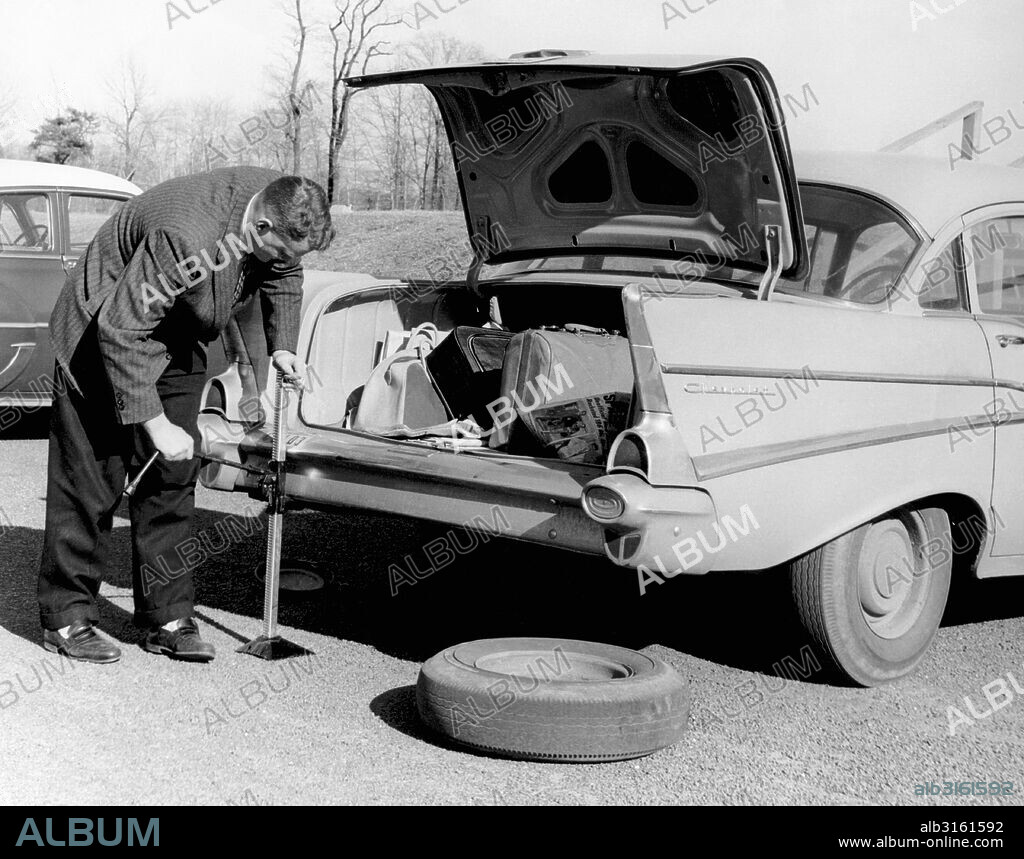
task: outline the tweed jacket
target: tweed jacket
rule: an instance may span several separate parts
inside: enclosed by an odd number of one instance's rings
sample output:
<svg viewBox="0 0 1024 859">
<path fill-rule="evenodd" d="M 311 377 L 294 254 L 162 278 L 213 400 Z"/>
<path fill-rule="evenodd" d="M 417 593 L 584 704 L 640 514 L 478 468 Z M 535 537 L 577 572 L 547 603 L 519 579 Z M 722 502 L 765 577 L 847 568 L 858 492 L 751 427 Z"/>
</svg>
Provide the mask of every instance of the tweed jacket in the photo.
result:
<svg viewBox="0 0 1024 859">
<path fill-rule="evenodd" d="M 113 393 L 115 410 L 121 424 L 139 423 L 158 416 L 163 409 L 155 385 L 170 360 L 182 350 L 204 349 L 227 328 L 237 305 L 234 297 L 244 269 L 244 297 L 260 295 L 268 353 L 296 349 L 301 310 L 303 276 L 301 266 L 259 262 L 250 252 L 258 238 L 254 231 L 242 235 L 243 215 L 253 196 L 282 174 L 254 167 L 232 167 L 166 181 L 127 202 L 99 231 L 68 277 L 51 317 L 51 338 L 56 359 L 77 388 L 69 366 L 77 346 L 94 321 L 101 355 Z"/>
</svg>

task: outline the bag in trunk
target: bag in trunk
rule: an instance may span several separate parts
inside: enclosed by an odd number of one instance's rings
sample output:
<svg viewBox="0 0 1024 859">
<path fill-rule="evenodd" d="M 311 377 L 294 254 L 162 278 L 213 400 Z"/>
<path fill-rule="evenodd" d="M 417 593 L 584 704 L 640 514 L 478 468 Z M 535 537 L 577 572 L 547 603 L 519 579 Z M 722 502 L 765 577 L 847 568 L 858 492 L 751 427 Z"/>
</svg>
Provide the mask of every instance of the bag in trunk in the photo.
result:
<svg viewBox="0 0 1024 859">
<path fill-rule="evenodd" d="M 426 357 L 426 365 L 437 387 L 454 417 L 461 419 L 472 417 L 484 430 L 492 428 L 493 419 L 487 407 L 500 398 L 502 369 L 506 350 L 514 334 L 497 328 L 458 326 Z"/>
<path fill-rule="evenodd" d="M 553 456 L 572 462 L 598 463 L 604 461 L 612 441 L 626 426 L 634 384 L 634 378 L 628 340 L 624 337 L 584 326 L 566 326 L 565 330 L 530 330 L 514 336 L 505 355 L 499 408 L 493 410 L 494 426 L 488 445 L 522 455 Z"/>
<path fill-rule="evenodd" d="M 451 435 L 451 421 L 444 403 L 435 389 L 425 365 L 426 357 L 432 349 L 438 335 L 434 325 L 426 323 L 413 331 L 406 347 L 383 360 L 372 372 L 364 387 L 357 407 L 351 421 L 351 428 L 357 431 L 395 437 L 417 437 L 427 435 Z"/>
</svg>

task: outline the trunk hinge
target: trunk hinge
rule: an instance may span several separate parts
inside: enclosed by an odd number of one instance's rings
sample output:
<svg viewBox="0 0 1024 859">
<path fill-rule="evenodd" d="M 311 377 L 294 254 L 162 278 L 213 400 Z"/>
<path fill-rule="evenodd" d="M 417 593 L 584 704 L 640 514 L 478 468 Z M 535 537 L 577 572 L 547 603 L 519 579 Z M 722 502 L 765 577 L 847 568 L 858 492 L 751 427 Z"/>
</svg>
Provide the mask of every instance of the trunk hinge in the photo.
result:
<svg viewBox="0 0 1024 859">
<path fill-rule="evenodd" d="M 493 238 L 491 217 L 485 216 L 477 219 L 477 232 L 469 238 L 473 255 L 471 264 L 466 277 L 466 284 L 473 295 L 480 296 L 479 285 L 480 273 L 485 263 L 485 258 L 487 250 L 495 246 L 491 244 Z"/>
<path fill-rule="evenodd" d="M 764 230 L 764 234 L 767 257 L 767 268 L 758 288 L 758 301 L 769 301 L 781 276 L 782 268 L 781 243 L 781 229 L 776 225 L 767 225 Z"/>
</svg>

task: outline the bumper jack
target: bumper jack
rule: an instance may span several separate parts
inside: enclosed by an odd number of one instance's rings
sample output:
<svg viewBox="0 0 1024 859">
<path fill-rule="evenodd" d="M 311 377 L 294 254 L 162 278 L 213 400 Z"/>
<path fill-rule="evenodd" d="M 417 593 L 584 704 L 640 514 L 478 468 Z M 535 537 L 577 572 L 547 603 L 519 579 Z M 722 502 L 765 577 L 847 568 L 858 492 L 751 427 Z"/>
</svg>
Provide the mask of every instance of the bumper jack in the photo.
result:
<svg viewBox="0 0 1024 859">
<path fill-rule="evenodd" d="M 268 524 L 266 548 L 266 571 L 264 591 L 263 634 L 239 648 L 238 652 L 273 661 L 313 654 L 312 652 L 279 636 L 277 630 L 280 583 L 283 519 L 286 497 L 286 475 L 285 470 L 286 444 L 284 426 L 284 376 L 279 372 L 276 379 L 273 436 L 273 458 L 266 468 L 255 468 L 204 455 L 205 460 L 260 475 L 259 486 L 268 502 Z"/>
</svg>

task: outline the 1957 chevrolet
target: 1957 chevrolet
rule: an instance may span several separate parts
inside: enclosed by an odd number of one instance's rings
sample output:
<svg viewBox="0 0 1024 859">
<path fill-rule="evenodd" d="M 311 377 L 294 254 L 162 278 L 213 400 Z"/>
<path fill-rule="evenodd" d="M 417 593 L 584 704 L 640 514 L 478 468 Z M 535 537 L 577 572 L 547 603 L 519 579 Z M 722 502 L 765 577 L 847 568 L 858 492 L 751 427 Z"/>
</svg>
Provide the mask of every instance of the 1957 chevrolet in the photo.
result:
<svg viewBox="0 0 1024 859">
<path fill-rule="evenodd" d="M 400 283 L 327 274 L 308 274 L 300 350 L 316 372 L 316 383 L 288 406 L 288 498 L 294 504 L 362 508 L 459 525 L 501 509 L 507 537 L 603 556 L 634 571 L 645 599 L 668 598 L 676 575 L 787 567 L 798 615 L 836 668 L 858 684 L 873 685 L 903 677 L 920 661 L 940 625 L 952 576 L 996 577 L 1024 573 L 1024 172 L 876 154 L 791 156 L 777 91 L 767 70 L 753 59 L 608 56 L 539 51 L 496 63 L 359 77 L 351 87 L 414 83 L 427 85 L 440 106 L 451 142 L 476 259 L 463 280 L 444 284 Z M 571 461 L 552 452 L 425 438 L 396 438 L 352 429 L 349 411 L 394 332 L 409 332 L 426 321 L 445 333 L 463 325 L 535 332 L 577 326 L 623 334 L 632 388 L 628 417 L 598 461 Z M 233 369 L 209 382 L 203 422 L 205 452 L 258 469 L 272 456 L 268 434 L 245 415 L 238 373 Z M 257 493 L 257 475 L 215 464 L 203 470 L 207 486 Z"/>
</svg>

